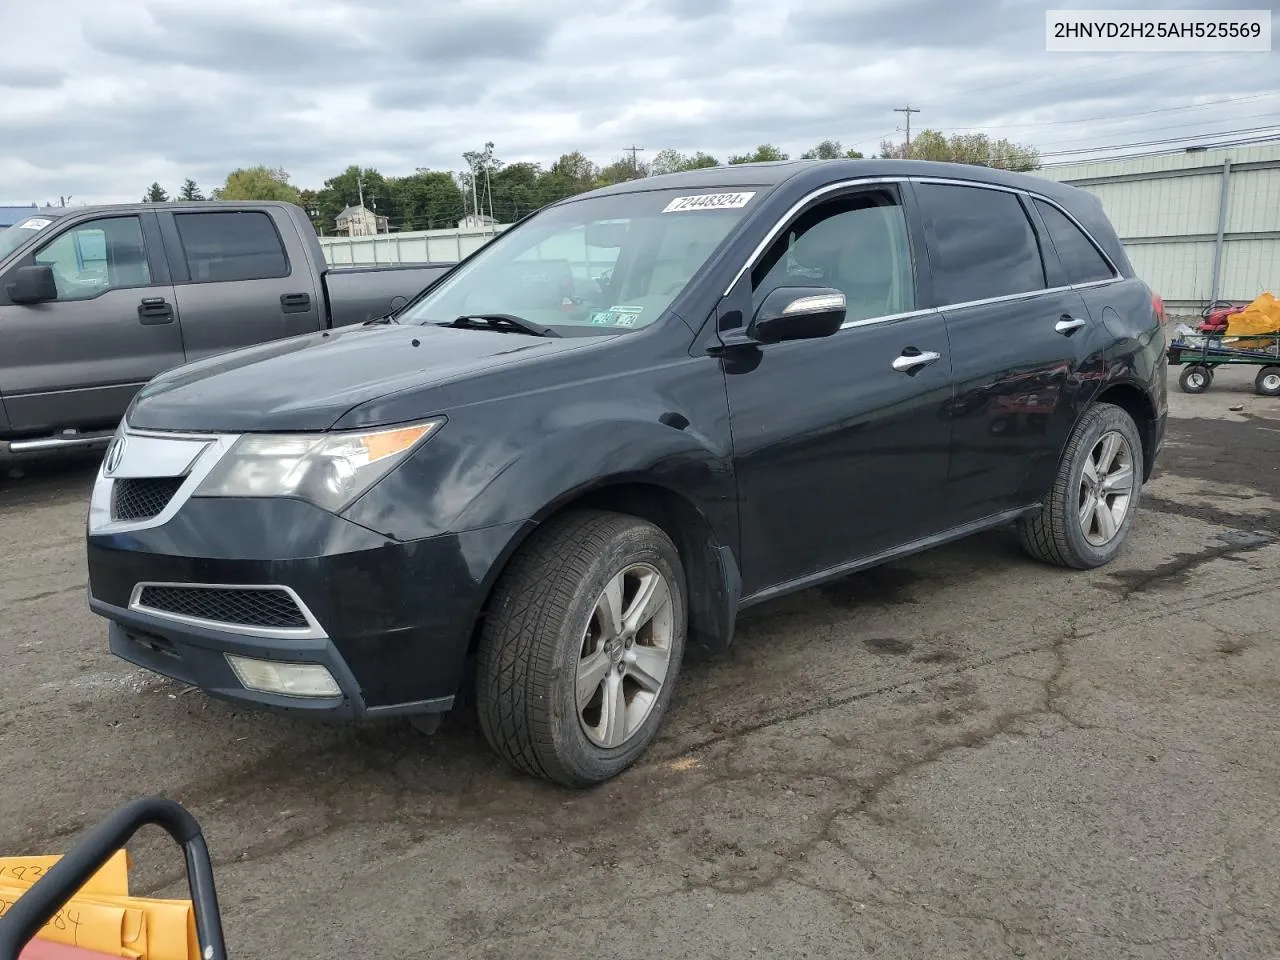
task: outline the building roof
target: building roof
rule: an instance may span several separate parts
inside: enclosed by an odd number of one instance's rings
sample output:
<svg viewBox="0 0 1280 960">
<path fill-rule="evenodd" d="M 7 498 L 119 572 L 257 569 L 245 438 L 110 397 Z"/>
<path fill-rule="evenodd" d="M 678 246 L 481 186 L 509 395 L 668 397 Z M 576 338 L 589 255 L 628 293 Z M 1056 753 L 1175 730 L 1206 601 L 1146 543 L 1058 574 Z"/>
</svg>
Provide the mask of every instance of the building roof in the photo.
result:
<svg viewBox="0 0 1280 960">
<path fill-rule="evenodd" d="M 336 218 L 337 221 L 352 219 L 358 216 L 376 216 L 375 212 L 359 205 L 349 205 L 340 212 Z"/>
<path fill-rule="evenodd" d="M 0 205 L 0 228 L 5 228 L 13 225 L 21 220 L 36 214 L 38 208 L 33 204 L 19 206 L 10 206 Z"/>
</svg>

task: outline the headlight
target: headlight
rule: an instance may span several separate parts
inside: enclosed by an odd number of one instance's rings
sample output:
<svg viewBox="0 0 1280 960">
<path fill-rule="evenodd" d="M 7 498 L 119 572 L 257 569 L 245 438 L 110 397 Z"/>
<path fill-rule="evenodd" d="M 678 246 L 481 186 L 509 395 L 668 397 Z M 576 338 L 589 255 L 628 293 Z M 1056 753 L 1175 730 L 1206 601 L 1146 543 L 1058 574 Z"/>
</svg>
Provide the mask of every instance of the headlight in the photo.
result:
<svg viewBox="0 0 1280 960">
<path fill-rule="evenodd" d="M 238 440 L 201 484 L 194 495 L 206 497 L 297 497 L 333 512 L 340 512 L 392 469 L 411 449 L 431 435 L 444 421 L 440 419 L 414 425 L 374 431 L 313 434 L 245 435 Z"/>
</svg>

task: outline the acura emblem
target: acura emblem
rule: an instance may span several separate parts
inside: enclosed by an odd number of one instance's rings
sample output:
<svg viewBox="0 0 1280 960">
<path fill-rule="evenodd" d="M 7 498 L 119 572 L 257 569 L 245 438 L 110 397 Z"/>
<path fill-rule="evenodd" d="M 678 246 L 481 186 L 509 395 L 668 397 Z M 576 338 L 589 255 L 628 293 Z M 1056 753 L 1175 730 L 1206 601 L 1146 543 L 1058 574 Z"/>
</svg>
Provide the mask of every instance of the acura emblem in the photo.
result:
<svg viewBox="0 0 1280 960">
<path fill-rule="evenodd" d="M 126 442 L 124 436 L 116 436 L 111 442 L 108 448 L 104 461 L 105 474 L 111 475 L 120 465 L 124 452 Z"/>
</svg>

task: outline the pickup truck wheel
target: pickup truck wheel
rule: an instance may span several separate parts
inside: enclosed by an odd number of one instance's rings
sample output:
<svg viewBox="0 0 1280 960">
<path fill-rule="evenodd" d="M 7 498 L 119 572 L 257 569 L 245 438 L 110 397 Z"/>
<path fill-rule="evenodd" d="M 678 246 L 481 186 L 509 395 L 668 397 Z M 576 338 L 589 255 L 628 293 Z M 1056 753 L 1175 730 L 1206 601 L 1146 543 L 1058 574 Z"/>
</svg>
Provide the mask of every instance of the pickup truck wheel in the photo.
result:
<svg viewBox="0 0 1280 960">
<path fill-rule="evenodd" d="M 1139 503 L 1144 470 L 1142 441 L 1132 417 L 1120 407 L 1103 403 L 1088 409 L 1076 427 L 1062 457 L 1055 482 L 1039 513 L 1019 520 L 1017 526 L 1023 548 L 1038 561 L 1075 569 L 1092 569 L 1110 562 L 1120 551 L 1132 525 Z"/>
<path fill-rule="evenodd" d="M 553 521 L 523 545 L 501 576 L 481 632 L 476 681 L 477 707 L 482 728 L 491 747 L 516 769 L 570 787 L 585 787 L 610 779 L 631 765 L 651 743 L 666 711 L 681 664 L 687 629 L 685 578 L 677 549 L 661 529 L 637 518 L 602 511 L 579 511 Z"/>
</svg>

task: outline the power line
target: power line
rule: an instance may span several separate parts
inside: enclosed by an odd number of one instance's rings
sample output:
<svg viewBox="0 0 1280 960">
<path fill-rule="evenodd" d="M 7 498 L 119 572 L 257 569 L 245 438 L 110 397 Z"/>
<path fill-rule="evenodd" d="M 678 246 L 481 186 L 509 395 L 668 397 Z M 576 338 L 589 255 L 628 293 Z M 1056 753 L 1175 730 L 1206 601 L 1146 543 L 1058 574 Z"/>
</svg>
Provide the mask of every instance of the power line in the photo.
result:
<svg viewBox="0 0 1280 960">
<path fill-rule="evenodd" d="M 1184 123 L 1114 132 L 1101 136 L 1144 136 L 1168 130 L 1186 129 L 1190 127 L 1206 127 L 1206 121 Z M 1227 117 L 1209 123 L 1233 122 L 1253 119 L 1269 119 L 1280 120 L 1280 113 L 1272 112 L 1231 117 Z M 1052 148 L 1056 146 L 1068 146 L 1076 142 L 1075 140 L 1061 140 L 1038 145 L 1042 148 Z M 1210 130 L 1201 135 L 1207 136 L 1216 135 L 1215 131 Z"/>
<path fill-rule="evenodd" d="M 1038 121 L 1019 124 L 1003 124 L 963 127 L 946 127 L 938 129 L 946 131 L 1008 129 L 1114 121 L 1171 112 L 1180 112 L 1231 103 L 1239 103 L 1280 96 L 1280 91 L 1272 91 L 1264 93 L 1204 102 L 1204 103 L 1162 108 L 1132 113 L 1061 120 Z"/>
<path fill-rule="evenodd" d="M 1280 133 L 1240 139 L 1177 146 L 1162 150 L 1153 150 L 1114 156 L 1099 157 L 1096 162 L 1115 161 L 1181 154 L 1191 150 L 1223 149 L 1227 148 L 1280 142 Z M 1096 161 L 1073 159 L 1043 164 L 1042 168 L 1054 168 L 1071 166 Z"/>
<path fill-rule="evenodd" d="M 1273 125 L 1234 130 L 1222 131 L 1177 137 L 1110 145 L 1086 147 L 1042 153 L 1041 157 L 1057 157 L 1093 153 L 1115 149 L 1127 149 L 1136 147 L 1169 145 L 1211 137 L 1233 136 L 1271 132 L 1280 135 L 1280 127 Z"/>
<path fill-rule="evenodd" d="M 638 171 L 637 152 L 645 151 L 646 147 L 640 147 L 633 145 L 624 149 L 624 152 L 631 154 L 631 164 L 633 171 Z"/>
</svg>

